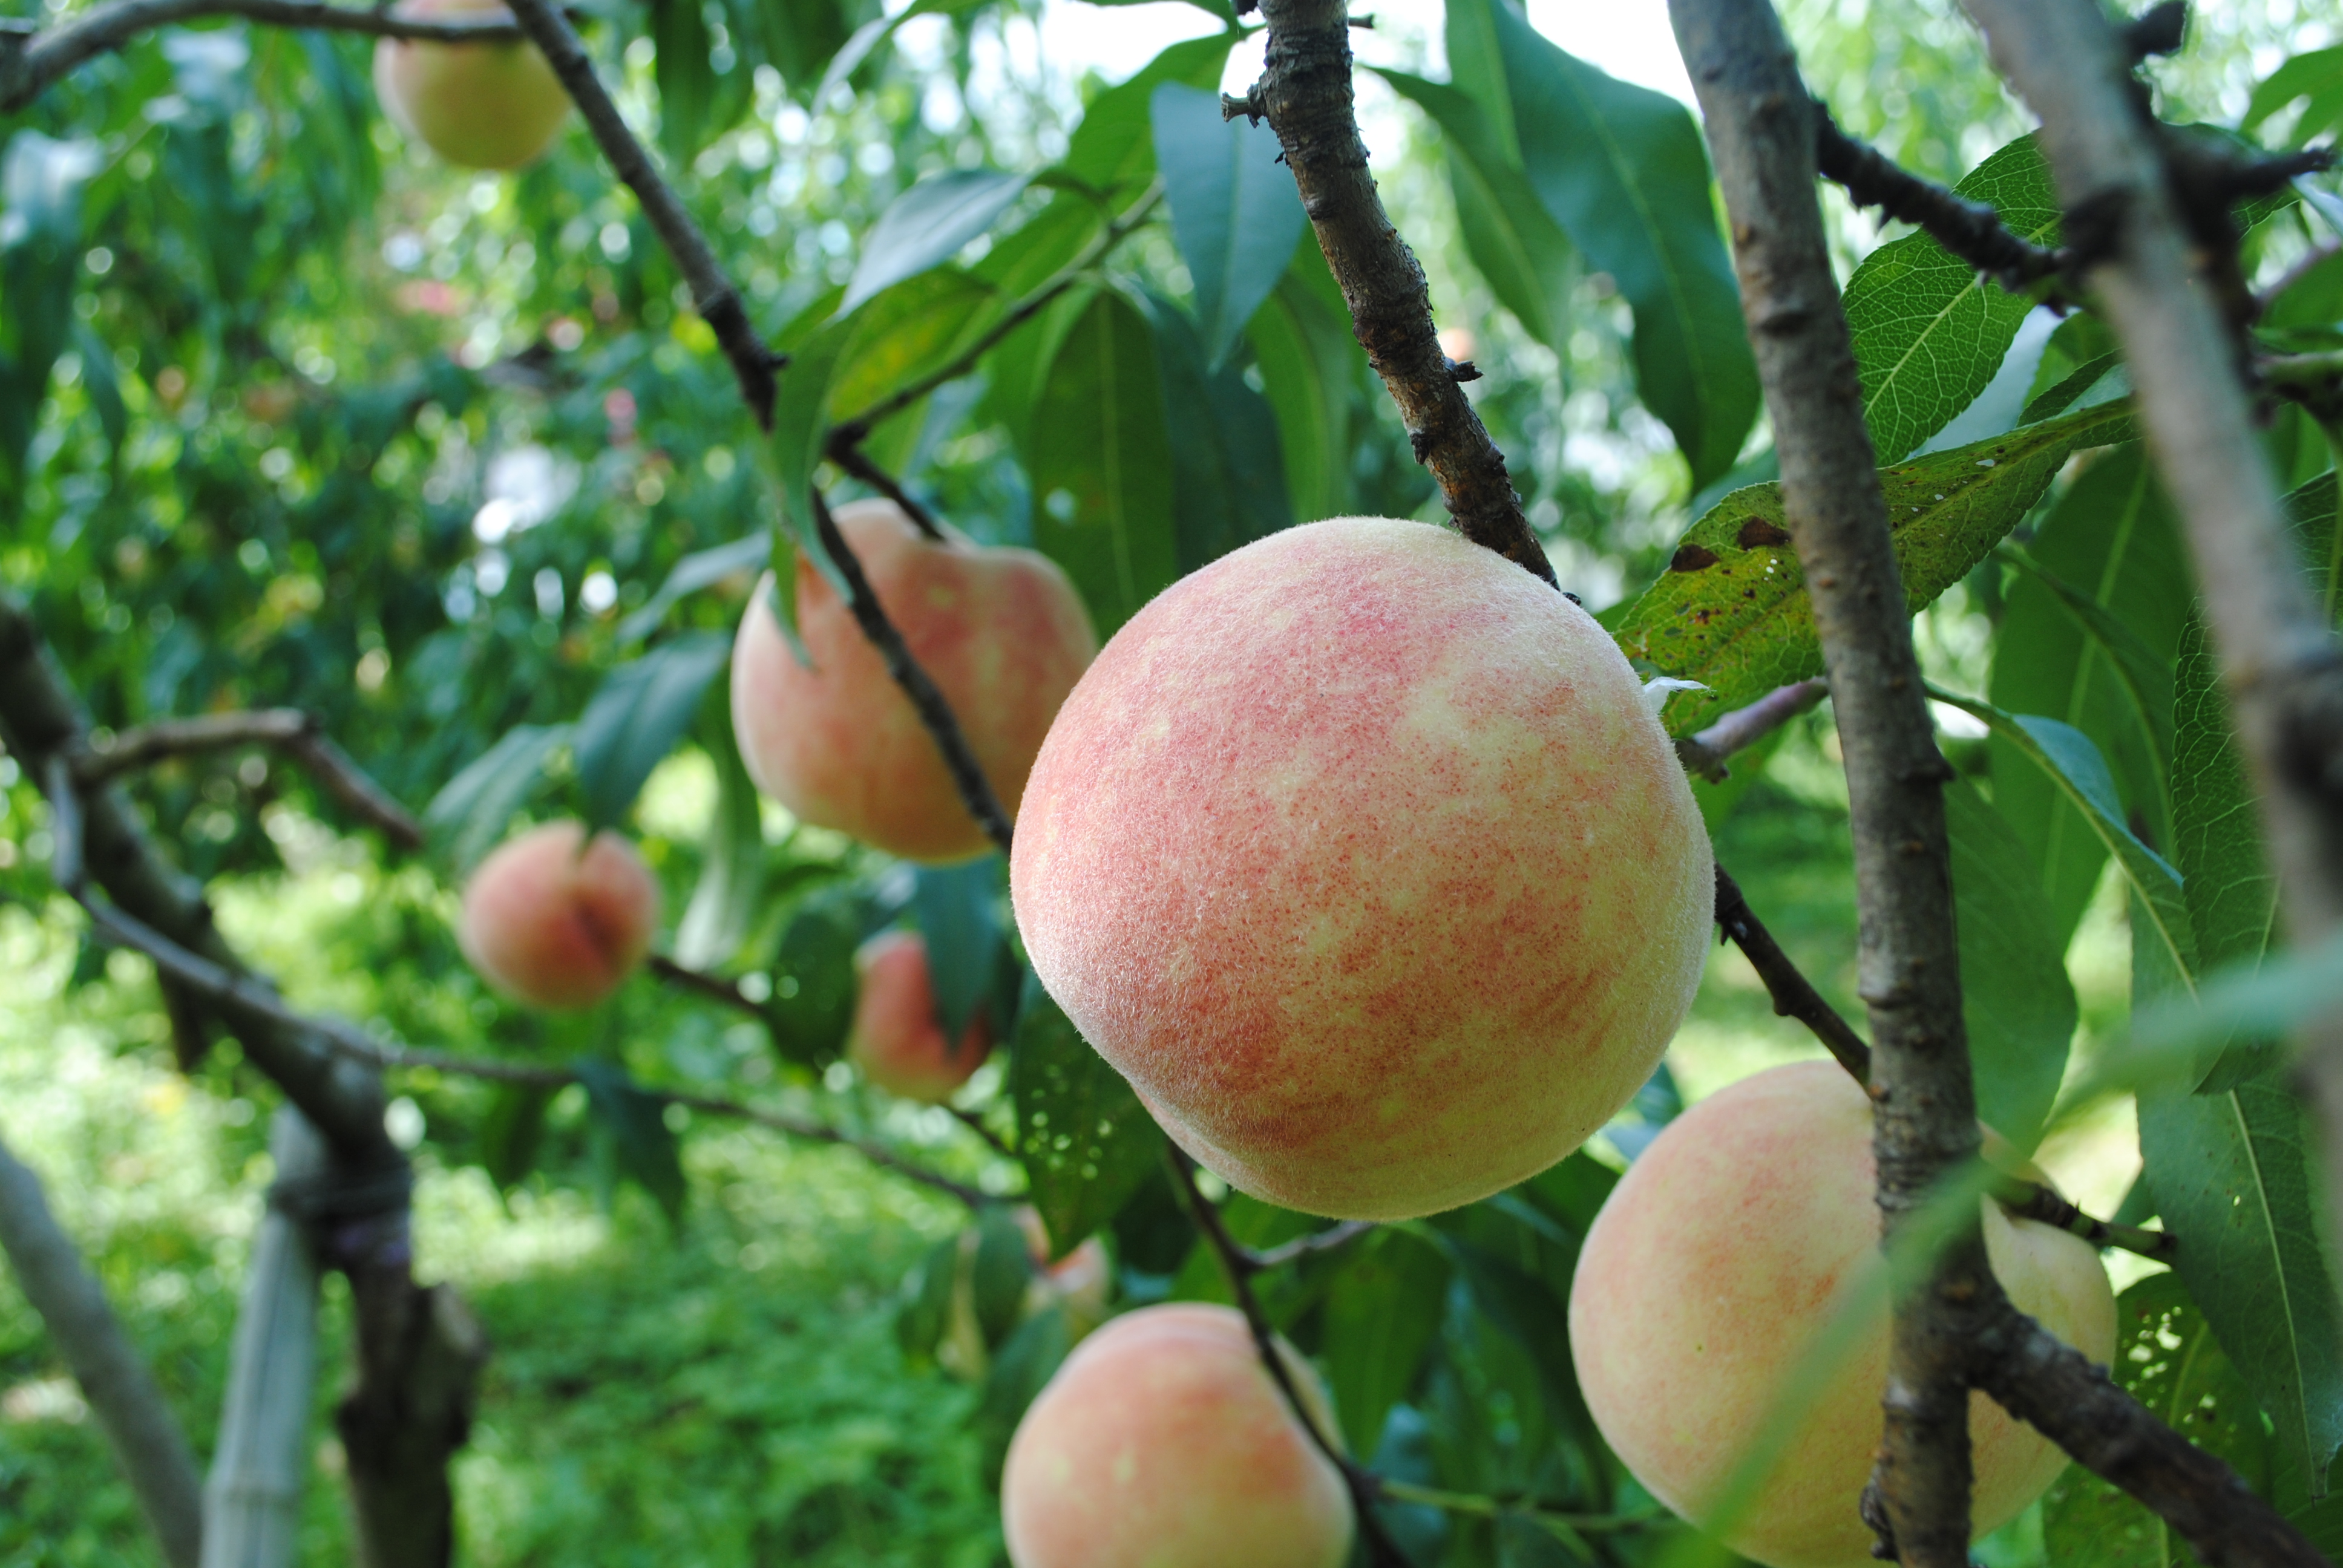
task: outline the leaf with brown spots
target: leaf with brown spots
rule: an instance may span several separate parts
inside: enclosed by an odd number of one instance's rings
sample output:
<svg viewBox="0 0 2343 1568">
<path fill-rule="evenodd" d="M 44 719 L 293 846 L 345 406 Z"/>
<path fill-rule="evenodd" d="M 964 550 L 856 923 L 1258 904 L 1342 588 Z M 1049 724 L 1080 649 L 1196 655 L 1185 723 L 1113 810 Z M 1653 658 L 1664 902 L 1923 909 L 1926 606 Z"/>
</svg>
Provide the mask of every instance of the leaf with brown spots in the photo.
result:
<svg viewBox="0 0 2343 1568">
<path fill-rule="evenodd" d="M 1661 674 L 1700 682 L 1707 689 L 1677 692 L 1663 714 L 1671 733 L 1684 735 L 1777 687 L 1818 675 L 1823 668 L 1802 573 L 1788 541 L 1778 483 L 1765 483 L 1729 493 L 1687 532 L 1665 572 L 1614 626 L 1614 636 L 1626 654 Z M 2104 403 L 1956 450 L 1932 454 L 1881 472 L 1908 602 L 1916 613 L 1968 572 L 2024 517 L 2074 451 L 2129 438 L 2132 424 L 2128 399 Z"/>
</svg>

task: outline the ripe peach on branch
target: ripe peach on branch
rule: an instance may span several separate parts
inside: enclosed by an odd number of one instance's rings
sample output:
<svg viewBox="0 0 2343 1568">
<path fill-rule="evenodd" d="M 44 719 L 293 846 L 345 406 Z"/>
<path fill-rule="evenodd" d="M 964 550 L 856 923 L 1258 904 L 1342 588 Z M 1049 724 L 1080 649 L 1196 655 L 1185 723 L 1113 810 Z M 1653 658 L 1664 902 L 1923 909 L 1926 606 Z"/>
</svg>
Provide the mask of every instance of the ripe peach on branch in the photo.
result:
<svg viewBox="0 0 2343 1568">
<path fill-rule="evenodd" d="M 482 41 L 448 44 L 385 37 L 377 43 L 373 70 L 377 96 L 393 122 L 453 165 L 481 169 L 515 169 L 534 162 L 549 147 L 569 111 L 570 98 L 537 46 L 527 43 Z M 403 0 L 396 14 L 407 18 L 475 21 L 502 20 L 508 14 L 498 0 Z"/>
<path fill-rule="evenodd" d="M 735 643 L 731 685 L 735 730 L 751 779 L 804 822 L 838 829 L 887 852 L 931 864 L 968 859 L 989 848 L 922 721 L 829 582 L 801 556 L 793 585 L 804 662 L 790 648 L 766 599 L 772 579 L 759 583 Z M 859 558 L 879 602 L 949 704 L 1003 808 L 1014 818 L 1036 753 L 1058 709 L 1096 652 L 1096 636 L 1075 589 L 1053 562 L 1028 549 L 979 547 L 957 536 L 929 540 L 891 501 L 868 499 L 836 508 L 837 528 Z"/>
<path fill-rule="evenodd" d="M 1471 1202 L 1532 1175 L 1574 1150 L 1646 1081 L 1692 1000 L 1712 922 L 1712 866 L 1705 831 L 1673 749 L 1618 648 L 1576 604 L 1505 559 L 1440 528 L 1393 519 L 1342 518 L 1299 527 L 1250 545 L 1172 586 L 1120 630 L 1064 705 L 1035 766 L 1011 861 L 1015 915 L 1037 975 L 1095 1049 L 1129 1079 L 1174 1141 L 1239 1189 L 1286 1207 L 1347 1219 L 1409 1218 Z"/>
<path fill-rule="evenodd" d="M 899 1098 L 929 1103 L 946 1101 L 986 1060 L 992 1045 L 989 1022 L 981 1006 L 971 1014 L 959 1041 L 949 1040 L 937 1013 L 925 940 L 917 932 L 899 930 L 881 933 L 861 947 L 855 959 L 860 990 L 845 1053 L 870 1083 Z"/>
<path fill-rule="evenodd" d="M 584 829 L 576 820 L 540 825 L 507 842 L 484 859 L 466 885 L 458 930 L 459 945 L 468 961 L 496 990 L 518 1001 L 548 1009 L 583 1009 L 606 1000 L 645 959 L 659 920 L 660 890 L 634 846 L 607 831 L 581 849 Z"/>
</svg>

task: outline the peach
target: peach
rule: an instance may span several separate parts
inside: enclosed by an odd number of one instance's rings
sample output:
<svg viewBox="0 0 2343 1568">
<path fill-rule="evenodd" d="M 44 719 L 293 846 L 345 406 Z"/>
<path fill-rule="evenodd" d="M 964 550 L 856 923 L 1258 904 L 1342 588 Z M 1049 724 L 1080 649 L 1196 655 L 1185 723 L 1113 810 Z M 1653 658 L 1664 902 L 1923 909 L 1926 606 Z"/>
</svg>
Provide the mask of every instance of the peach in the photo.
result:
<svg viewBox="0 0 2343 1568">
<path fill-rule="evenodd" d="M 458 930 L 459 946 L 471 965 L 499 991 L 518 1001 L 551 1010 L 592 1007 L 608 998 L 643 960 L 659 920 L 660 890 L 633 845 L 608 832 L 599 833 L 581 855 L 582 825 L 572 820 L 537 827 L 504 843 L 479 864 L 465 889 Z"/>
<path fill-rule="evenodd" d="M 948 1040 L 937 1016 L 924 939 L 916 932 L 899 930 L 883 932 L 865 944 L 855 957 L 860 987 L 845 1053 L 869 1082 L 897 1097 L 931 1104 L 946 1101 L 985 1061 L 991 1046 L 987 1020 L 980 1010 L 970 1018 L 957 1047 Z"/>
<path fill-rule="evenodd" d="M 1013 1568 L 1340 1568 L 1347 1557 L 1355 1523 L 1343 1479 L 1302 1430 L 1262 1365 L 1242 1315 L 1229 1307 L 1172 1302 L 1114 1318 L 1074 1350 L 1028 1410 L 1011 1442 L 1001 1482 L 1004 1530 Z M 1305 1362 L 1281 1341 L 1278 1350 L 1322 1432 L 1337 1432 L 1322 1390 Z"/>
<path fill-rule="evenodd" d="M 568 113 L 571 99 L 538 47 L 522 42 L 454 45 L 383 38 L 377 44 L 373 70 L 377 96 L 393 122 L 453 165 L 481 169 L 515 169 L 533 162 L 548 148 Z M 498 0 L 403 0 L 394 15 L 418 19 L 495 21 L 510 18 Z"/>
<path fill-rule="evenodd" d="M 1050 1238 L 1036 1209 L 1022 1204 L 1012 1214 L 1024 1234 L 1035 1273 L 1029 1286 L 1024 1310 L 1031 1316 L 1058 1303 L 1065 1308 L 1071 1337 L 1078 1341 L 1105 1322 L 1113 1271 L 1101 1241 L 1095 1235 L 1084 1239 L 1054 1264 L 1050 1259 Z"/>
<path fill-rule="evenodd" d="M 1646 1081 L 1688 1008 L 1702 969 L 1714 905 L 1709 843 L 1680 765 L 1624 658 L 1590 615 L 1517 567 L 1442 528 L 1387 518 L 1341 518 L 1298 527 L 1245 547 L 1172 586 L 1120 630 L 1064 705 L 1035 765 L 1011 860 L 1014 911 L 1035 972 L 1092 1046 L 1131 1082 L 1173 1139 L 1239 1190 L 1309 1214 L 1377 1220 L 1418 1216 L 1474 1201 L 1536 1173 L 1581 1144 Z"/>
<path fill-rule="evenodd" d="M 965 808 L 933 739 L 829 582 L 801 556 L 794 582 L 799 630 L 811 666 L 800 663 L 785 641 L 760 582 L 735 643 L 731 684 L 734 724 L 745 765 L 758 785 L 806 823 L 838 829 L 891 854 L 934 864 L 965 859 L 984 852 L 989 840 Z M 956 534 L 940 543 L 926 539 L 891 501 L 853 502 L 836 510 L 839 530 L 861 562 L 877 598 L 950 705 L 1004 809 L 1015 817 L 1035 755 L 1057 709 L 1097 650 L 1096 637 L 1078 594 L 1056 564 L 1030 550 L 976 547 Z"/>
<path fill-rule="evenodd" d="M 1577 1265 L 1568 1315 L 1572 1351 L 1587 1402 L 1606 1439 L 1646 1490 L 1694 1523 L 1704 1522 L 1833 1312 L 1840 1291 L 1878 1248 L 1870 1101 L 1834 1062 L 1805 1062 L 1770 1069 L 1701 1101 L 1667 1128 L 1627 1171 L 1592 1228 Z M 1873 1537 L 1856 1513 L 1881 1433 L 1889 1327 L 1884 1302 L 1844 1343 L 1779 1462 L 1738 1519 L 1718 1520 L 1726 1545 L 1773 1568 L 1868 1568 Z M 2010 1217 L 1986 1200 L 1985 1236 L 1994 1271 L 2016 1305 L 2097 1362 L 2113 1354 L 2117 1318 L 2110 1283 L 2092 1247 L 2063 1231 Z M 2012 1519 L 2051 1484 L 2067 1462 L 2059 1449 L 1978 1393 L 1969 1407 L 1975 1465 L 1974 1529 L 1980 1537 Z"/>
</svg>

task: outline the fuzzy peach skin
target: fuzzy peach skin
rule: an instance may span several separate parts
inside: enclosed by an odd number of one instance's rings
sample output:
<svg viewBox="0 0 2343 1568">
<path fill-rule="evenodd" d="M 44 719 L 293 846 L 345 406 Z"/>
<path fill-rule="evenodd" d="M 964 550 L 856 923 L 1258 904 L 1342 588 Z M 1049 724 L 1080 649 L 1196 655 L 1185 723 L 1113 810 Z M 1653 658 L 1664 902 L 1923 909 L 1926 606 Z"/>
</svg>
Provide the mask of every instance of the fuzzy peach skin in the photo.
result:
<svg viewBox="0 0 2343 1568">
<path fill-rule="evenodd" d="M 1342 1479 L 1300 1426 L 1260 1362 L 1242 1317 L 1231 1307 L 1172 1302 L 1141 1309 L 1109 1322 L 1074 1350 L 1028 1410 L 1009 1447 L 1001 1489 L 1007 1548 L 1014 1568 L 1341 1568 L 1349 1552 L 1355 1520 Z M 1336 1432 L 1322 1391 L 1306 1363 L 1281 1341 L 1278 1346 L 1322 1432 Z"/>
<path fill-rule="evenodd" d="M 454 166 L 483 169 L 515 169 L 535 161 L 548 149 L 567 116 L 571 100 L 540 52 L 532 45 L 518 42 L 449 45 L 383 38 L 377 43 L 373 74 L 378 98 L 393 122 Z M 510 15 L 497 0 L 403 0 L 394 14 L 405 17 L 451 20 L 508 20 Z"/>
<path fill-rule="evenodd" d="M 478 866 L 465 890 L 458 931 L 459 946 L 471 965 L 498 990 L 516 1000 L 548 1009 L 582 1009 L 602 1002 L 643 960 L 659 920 L 660 898 L 657 883 L 631 843 L 604 831 L 580 857 L 581 825 L 574 820 L 536 827 L 500 846 Z"/>
<path fill-rule="evenodd" d="M 950 779 L 935 742 L 830 584 L 800 556 L 796 580 L 799 628 L 813 667 L 798 662 L 767 603 L 769 578 L 759 586 L 735 643 L 731 684 L 734 722 L 745 765 L 758 785 L 807 823 L 838 829 L 892 854 L 934 864 L 967 859 L 990 848 Z M 891 501 L 858 501 L 836 509 L 837 524 L 914 658 L 944 695 L 1003 807 L 1014 819 L 1034 757 L 1061 705 L 1097 651 L 1097 638 L 1077 592 L 1057 565 L 1031 550 L 977 547 L 955 535 L 941 544 L 926 540 Z"/>
<path fill-rule="evenodd" d="M 1502 558 L 1434 526 L 1371 518 L 1313 522 L 1254 543 L 1173 584 L 1118 632 L 1059 714 L 1030 782 L 1011 860 L 1014 913 L 1036 973 L 1094 1048 L 1131 1081 L 1173 1139 L 1241 1191 L 1312 1214 L 1380 1220 L 1418 1216 L 1473 1201 L 1534 1174 L 1578 1147 L 1645 1081 L 1689 1006 L 1703 964 L 1714 903 L 1709 841 L 1673 749 L 1612 639 L 1576 605 Z"/>
<path fill-rule="evenodd" d="M 899 930 L 881 933 L 864 945 L 855 958 L 860 987 L 845 1054 L 870 1082 L 900 1098 L 928 1103 L 942 1103 L 971 1076 L 988 1057 L 992 1044 L 982 1011 L 970 1018 L 957 1049 L 948 1041 L 937 1016 L 924 939 L 919 933 Z"/>
<path fill-rule="evenodd" d="M 1592 1228 L 1577 1265 L 1568 1318 L 1572 1348 L 1585 1398 L 1604 1437 L 1647 1490 L 1685 1518 L 1703 1523 L 1851 1277 L 1879 1245 L 1870 1105 L 1864 1091 L 1833 1062 L 1804 1062 L 1765 1070 L 1698 1103 L 1665 1130 L 1628 1170 Z M 1884 1305 L 1849 1342 L 1754 1503 L 1739 1521 L 1718 1521 L 1728 1546 L 1773 1568 L 1870 1568 L 1873 1536 L 1856 1513 L 1881 1432 L 1889 1327 Z M 1983 1204 L 1986 1246 L 1995 1272 L 2016 1305 L 2097 1363 L 2113 1354 L 2117 1318 L 2110 1283 L 2093 1248 L 2070 1233 L 2007 1216 L 1989 1200 Z M 2067 1462 L 2054 1445 L 1978 1393 L 1970 1403 L 1976 1479 L 1972 1527 L 1980 1537 L 2012 1519 L 2051 1484 Z"/>
</svg>

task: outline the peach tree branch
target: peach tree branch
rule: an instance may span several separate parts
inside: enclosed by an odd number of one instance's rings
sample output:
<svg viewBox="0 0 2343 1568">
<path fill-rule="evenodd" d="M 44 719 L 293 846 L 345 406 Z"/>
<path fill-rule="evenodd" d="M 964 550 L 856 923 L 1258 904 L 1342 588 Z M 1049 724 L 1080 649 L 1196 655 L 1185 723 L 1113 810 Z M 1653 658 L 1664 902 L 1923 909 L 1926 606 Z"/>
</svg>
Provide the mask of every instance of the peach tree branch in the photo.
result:
<svg viewBox="0 0 2343 1568">
<path fill-rule="evenodd" d="M 1936 750 L 1873 450 L 1863 419 L 1850 334 L 1830 266 L 1815 186 L 1817 118 L 1778 20 L 1766 0 L 1670 0 L 1671 18 L 1704 117 L 1728 215 L 1742 301 L 1780 457 L 1785 521 L 1805 575 L 1846 765 L 1860 913 L 1860 988 L 1870 1019 L 1874 1141 L 1885 1241 L 1892 1246 L 1911 1229 L 1938 1180 L 1976 1154 L 1979 1140 L 1962 1011 L 1942 785 L 1951 772 Z M 1970 1452 L 1964 1362 L 1971 1303 L 1999 1295 L 1972 1216 L 1916 1278 L 1898 1278 L 1891 1334 L 1884 1438 L 1866 1513 L 1890 1551 L 1913 1568 L 1966 1568 L 1969 1538 Z"/>
<path fill-rule="evenodd" d="M 1440 348 L 1423 272 L 1382 206 L 1354 113 L 1350 23 L 1343 0 L 1261 0 L 1268 34 L 1263 75 L 1243 100 L 1224 99 L 1224 113 L 1267 120 L 1275 132 L 1322 248 L 1348 304 L 1355 336 L 1403 416 L 1416 458 L 1431 471 L 1459 531 L 1554 585 L 1555 577 L 1508 477 L 1505 461 L 1461 388 L 1467 373 Z"/>
<path fill-rule="evenodd" d="M 0 1143 L 0 1243 L 29 1302 L 35 1309 L 105 1432 L 170 1568 L 198 1568 L 203 1525 L 201 1484 L 190 1445 L 145 1359 L 131 1342 L 99 1283 L 52 1213 L 37 1176 Z"/>
<path fill-rule="evenodd" d="M 701 231 L 624 121 L 566 15 L 549 0 L 508 0 L 519 29 L 536 44 L 572 98 L 616 176 L 634 192 L 647 219 L 674 260 L 691 292 L 696 310 L 709 325 L 734 369 L 745 400 L 761 429 L 770 432 L 776 391 L 775 373 L 786 361 L 758 335 L 739 295 Z"/>
<path fill-rule="evenodd" d="M 1718 783 L 1727 776 L 1726 760 L 1735 752 L 1757 743 L 1794 719 L 1814 709 L 1829 694 L 1826 681 L 1812 679 L 1784 686 L 1745 707 L 1728 713 L 1693 736 L 1679 738 L 1674 742 L 1679 760 L 1687 771 Z"/>
<path fill-rule="evenodd" d="M 421 827 L 408 812 L 326 736 L 318 717 L 292 709 L 215 714 L 188 719 L 161 720 L 123 731 L 103 745 L 96 742 L 72 760 L 75 781 L 84 791 L 171 758 L 243 746 L 265 746 L 281 750 L 308 770 L 339 802 L 380 829 L 403 849 L 419 849 L 424 841 Z"/>
<path fill-rule="evenodd" d="M 2343 923 L 2343 651 L 2306 580 L 2257 434 L 2230 327 L 2214 311 L 2193 266 L 2208 215 L 2183 202 L 2190 192 L 2167 162 L 2170 140 L 2147 115 L 2123 45 L 2096 6 L 2069 0 L 1968 0 L 1996 64 L 2042 121 L 2041 138 L 2070 226 L 2097 233 L 2088 276 L 2131 366 L 2149 452 L 2182 519 L 2237 733 L 2250 767 L 2291 941 L 2314 944 Z M 2328 1015 L 2301 1032 L 2302 1070 L 2322 1129 L 2328 1200 L 2343 1195 L 2343 1020 Z"/>
<path fill-rule="evenodd" d="M 377 36 L 446 43 L 514 41 L 521 35 L 512 22 L 441 20 L 398 15 L 387 9 L 366 9 L 318 0 L 108 0 L 45 29 L 15 18 L 0 22 L 0 113 L 15 114 L 81 65 L 117 49 L 139 34 L 166 25 L 216 17 L 237 17 L 263 25 L 291 29 L 341 31 Z"/>
</svg>

